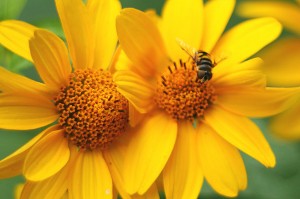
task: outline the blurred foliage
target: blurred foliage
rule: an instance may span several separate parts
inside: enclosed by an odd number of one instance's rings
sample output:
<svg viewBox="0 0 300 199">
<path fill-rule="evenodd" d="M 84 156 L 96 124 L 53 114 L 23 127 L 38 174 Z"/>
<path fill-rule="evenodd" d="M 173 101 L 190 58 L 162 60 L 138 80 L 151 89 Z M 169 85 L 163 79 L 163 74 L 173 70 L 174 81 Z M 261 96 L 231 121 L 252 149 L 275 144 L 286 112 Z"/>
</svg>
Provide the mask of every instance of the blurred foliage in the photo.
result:
<svg viewBox="0 0 300 199">
<path fill-rule="evenodd" d="M 300 195 L 300 191 L 298 187 L 300 183 L 300 144 L 287 142 L 278 139 L 272 136 L 270 132 L 266 129 L 267 120 L 254 120 L 265 134 L 269 142 L 277 157 L 277 166 L 273 169 L 268 169 L 246 155 L 243 155 L 248 175 L 248 188 L 239 194 L 238 199 L 281 199 L 285 198 L 292 199 L 297 199 Z M 64 39 L 63 32 L 57 14 L 53 0 L 21 0 L 0 0 L 0 20 L 7 19 L 11 19 L 15 18 L 52 31 Z M 0 130 L 0 159 L 6 157 L 41 131 L 41 129 L 30 131 L 14 131 Z M 8 51 L 0 46 L 0 65 L 5 67 L 12 71 L 19 73 L 34 79 L 39 80 L 39 78 L 31 63 Z M 164 0 L 121 0 L 123 7 L 134 7 L 142 10 L 153 9 L 160 13 Z M 13 178 L 0 180 L 0 199 L 13 199 L 14 188 L 18 183 L 23 182 L 23 178 L 19 176 Z M 224 198 L 213 191 L 208 184 L 205 183 L 202 189 L 200 199 L 220 199 Z M 241 21 L 244 20 L 233 14 L 227 29 Z M 285 36 L 289 34 L 283 32 Z"/>
<path fill-rule="evenodd" d="M 1 57 L 0 62 L 0 66 L 4 66 L 9 70 L 13 72 L 20 72 L 29 68 L 32 66 L 32 63 L 24 59 L 19 56 L 14 54 L 10 51 L 1 46 L 0 47 L 0 55 Z"/>
<path fill-rule="evenodd" d="M 13 19 L 17 18 L 23 9 L 25 5 L 27 0 L 1 0 L 0 3 L 0 20 L 9 19 Z"/>
</svg>

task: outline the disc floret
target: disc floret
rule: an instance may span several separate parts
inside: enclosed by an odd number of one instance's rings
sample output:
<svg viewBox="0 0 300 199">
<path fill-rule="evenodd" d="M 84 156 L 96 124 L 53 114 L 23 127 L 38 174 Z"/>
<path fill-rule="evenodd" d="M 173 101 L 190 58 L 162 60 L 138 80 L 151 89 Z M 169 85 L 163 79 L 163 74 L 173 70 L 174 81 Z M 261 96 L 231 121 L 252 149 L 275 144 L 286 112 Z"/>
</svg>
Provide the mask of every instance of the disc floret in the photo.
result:
<svg viewBox="0 0 300 199">
<path fill-rule="evenodd" d="M 104 149 L 115 139 L 125 132 L 128 122 L 129 115 L 128 111 L 129 107 L 128 102 L 116 89 L 116 84 L 114 83 L 110 72 L 101 70 L 95 71 L 89 69 L 87 70 L 77 70 L 70 75 L 68 85 L 63 87 L 54 99 L 54 102 L 60 114 L 58 122 L 63 128 L 65 131 L 64 135 L 71 143 L 75 145 L 81 150 L 92 150 L 97 148 Z"/>
<path fill-rule="evenodd" d="M 159 108 L 163 109 L 165 111 L 173 118 L 177 120 L 188 120 L 192 122 L 196 119 L 204 116 L 205 111 L 216 99 L 215 91 L 214 88 L 209 81 L 203 82 L 197 78 L 197 70 L 194 63 L 190 63 L 186 64 L 180 60 L 179 64 L 174 62 L 172 67 L 170 66 L 168 67 L 168 71 L 158 80 L 157 85 L 155 100 Z"/>
</svg>

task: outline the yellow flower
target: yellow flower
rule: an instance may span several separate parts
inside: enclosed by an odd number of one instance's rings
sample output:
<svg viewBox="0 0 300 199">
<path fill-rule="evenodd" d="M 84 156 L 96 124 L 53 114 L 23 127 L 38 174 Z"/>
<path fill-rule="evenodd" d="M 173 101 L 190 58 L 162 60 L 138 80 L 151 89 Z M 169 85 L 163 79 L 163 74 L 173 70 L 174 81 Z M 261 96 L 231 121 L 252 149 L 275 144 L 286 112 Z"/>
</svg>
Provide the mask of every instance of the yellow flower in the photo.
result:
<svg viewBox="0 0 300 199">
<path fill-rule="evenodd" d="M 56 5 L 68 45 L 68 49 L 60 38 L 48 31 L 39 29 L 29 24 L 19 21 L 9 20 L 0 22 L 0 43 L 17 54 L 33 62 L 43 82 L 41 83 L 11 72 L 1 67 L 0 72 L 0 129 L 28 130 L 47 126 L 47 128 L 11 155 L 0 161 L 0 178 L 6 178 L 23 174 L 27 180 L 23 190 L 21 198 L 61 198 L 66 191 L 73 198 L 113 198 L 113 182 L 117 184 L 124 146 L 123 142 L 127 135 L 120 138 L 125 132 L 128 125 L 130 104 L 127 99 L 118 92 L 112 76 L 114 68 L 111 62 L 117 42 L 117 36 L 115 28 L 115 19 L 121 8 L 119 1 L 115 0 L 106 1 L 90 0 L 85 4 L 80 0 L 55 0 Z M 71 67 L 68 52 L 72 62 Z"/>
<path fill-rule="evenodd" d="M 130 194 L 135 193 L 143 194 L 154 181 L 162 174 L 164 188 L 167 198 L 198 198 L 204 177 L 216 192 L 231 197 L 237 195 L 239 190 L 244 190 L 247 185 L 247 177 L 243 161 L 240 154 L 239 149 L 257 160 L 267 167 L 275 167 L 275 157 L 269 145 L 260 130 L 248 117 L 263 117 L 275 114 L 285 109 L 294 100 L 287 100 L 297 89 L 273 88 L 266 87 L 265 76 L 260 70 L 261 59 L 255 58 L 245 61 L 248 58 L 275 39 L 281 32 L 281 26 L 274 18 L 261 18 L 247 21 L 236 26 L 221 36 L 233 11 L 235 1 L 221 0 L 208 1 L 204 6 L 200 0 L 169 0 L 164 7 L 161 18 L 157 17 L 150 12 L 146 14 L 140 11 L 129 8 L 123 10 L 117 20 L 117 32 L 122 50 L 116 67 L 121 70 L 114 74 L 120 92 L 142 113 L 148 113 L 133 115 L 139 120 L 144 119 L 137 125 L 129 144 L 125 159 L 123 173 L 125 188 Z M 212 70 L 213 77 L 208 81 L 197 77 L 198 70 L 188 46 L 204 51 L 210 54 L 201 53 L 206 60 L 211 59 L 210 65 L 217 64 Z"/>
<path fill-rule="evenodd" d="M 241 4 L 238 10 L 239 14 L 246 17 L 271 16 L 279 20 L 287 30 L 291 31 L 295 35 L 291 36 L 284 36 L 284 38 L 278 41 L 273 45 L 262 52 L 261 55 L 265 61 L 264 68 L 265 72 L 267 75 L 267 84 L 274 86 L 284 86 L 291 87 L 300 85 L 300 31 L 300 26 L 299 22 L 300 18 L 300 0 L 297 4 L 281 1 L 267 1 L 253 2 L 249 1 Z M 289 139 L 300 139 L 300 125 L 298 120 L 298 116 L 300 112 L 300 100 L 299 100 L 286 111 L 271 119 L 270 126 L 271 131 L 282 138 Z"/>
</svg>

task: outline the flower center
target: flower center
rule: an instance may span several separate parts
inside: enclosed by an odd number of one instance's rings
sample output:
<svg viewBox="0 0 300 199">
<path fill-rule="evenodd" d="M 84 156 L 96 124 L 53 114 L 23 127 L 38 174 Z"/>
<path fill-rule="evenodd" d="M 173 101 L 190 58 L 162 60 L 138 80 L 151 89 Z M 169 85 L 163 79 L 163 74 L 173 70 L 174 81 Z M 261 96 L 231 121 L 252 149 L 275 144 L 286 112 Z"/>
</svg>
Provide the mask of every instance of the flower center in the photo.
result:
<svg viewBox="0 0 300 199">
<path fill-rule="evenodd" d="M 69 141 L 75 145 L 81 150 L 92 150 L 96 148 L 105 149 L 110 143 L 124 132 L 127 126 L 129 114 L 128 112 L 129 108 L 128 101 L 116 90 L 116 86 L 109 72 L 101 70 L 97 71 L 87 70 L 77 70 L 69 76 L 68 86 L 62 87 L 58 95 L 54 98 L 54 102 L 60 114 L 59 123 L 65 130 L 65 136 Z"/>
<path fill-rule="evenodd" d="M 203 116 L 205 111 L 209 106 L 212 103 L 216 100 L 215 92 L 213 87 L 209 81 L 202 82 L 197 76 L 197 70 L 194 62 L 189 64 L 183 63 L 180 59 L 179 66 L 174 61 L 173 67 L 168 66 L 168 72 L 161 76 L 161 79 L 158 80 L 157 85 L 155 100 L 157 104 L 160 108 L 164 110 L 176 120 L 188 120 L 192 122 L 196 119 Z"/>
</svg>

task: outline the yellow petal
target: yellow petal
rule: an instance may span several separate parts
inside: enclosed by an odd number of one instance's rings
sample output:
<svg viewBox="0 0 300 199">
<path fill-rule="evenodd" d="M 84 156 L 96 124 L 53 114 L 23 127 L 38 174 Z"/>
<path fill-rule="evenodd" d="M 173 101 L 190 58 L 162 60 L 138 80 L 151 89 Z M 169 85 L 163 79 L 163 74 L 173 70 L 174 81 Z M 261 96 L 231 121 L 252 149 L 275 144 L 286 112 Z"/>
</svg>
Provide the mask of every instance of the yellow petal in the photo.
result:
<svg viewBox="0 0 300 199">
<path fill-rule="evenodd" d="M 112 143 L 112 144 L 107 150 L 103 151 L 103 155 L 107 164 L 108 167 L 115 186 L 118 192 L 122 198 L 130 198 L 130 196 L 126 191 L 124 187 L 124 182 L 122 173 L 124 166 L 124 162 L 125 152 L 127 148 L 128 140 L 129 139 L 123 139 L 126 135 L 120 139 L 116 140 L 117 141 Z"/>
<path fill-rule="evenodd" d="M 29 96 L 25 96 L 13 94 L 2 94 L 0 97 L 0 128 L 7 129 L 24 130 L 29 129 L 33 129 L 45 126 L 53 122 L 58 118 L 58 114 L 54 106 L 51 101 L 42 97 L 34 96 L 35 95 Z"/>
<path fill-rule="evenodd" d="M 220 194 L 224 195 L 228 197 L 233 197 L 237 196 L 239 190 L 244 190 L 247 185 L 247 177 L 246 172 L 242 158 L 239 152 L 235 147 L 228 143 L 214 132 L 215 131 L 205 124 L 200 124 L 197 134 L 197 140 L 198 158 L 200 159 L 201 167 L 203 170 L 204 175 L 209 184 L 213 187 L 214 190 Z"/>
<path fill-rule="evenodd" d="M 256 70 L 261 70 L 261 67 L 263 63 L 264 63 L 262 59 L 258 57 L 256 57 L 245 61 L 241 63 L 233 64 L 229 64 L 225 62 L 221 62 L 217 64 L 217 66 L 213 68 L 213 79 L 211 80 L 217 80 L 217 79 L 235 72 L 243 71 Z"/>
<path fill-rule="evenodd" d="M 124 166 L 124 182 L 128 193 L 131 194 L 138 192 L 138 194 L 143 194 L 147 190 L 160 174 L 168 159 L 175 143 L 177 132 L 177 125 L 176 121 L 170 118 L 162 113 L 153 113 L 155 114 L 148 117 L 150 118 L 145 118 L 145 122 L 140 124 L 141 126 L 133 132 L 131 141 L 128 147 L 126 154 Z"/>
<path fill-rule="evenodd" d="M 51 32 L 44 30 L 36 30 L 34 36 L 35 37 L 31 39 L 29 43 L 32 57 L 38 72 L 41 78 L 45 83 L 49 87 L 58 92 L 62 86 L 67 84 L 68 78 L 72 70 L 69 61 L 67 48 L 62 40 Z"/>
<path fill-rule="evenodd" d="M 188 122 L 179 123 L 177 139 L 175 144 L 174 149 L 163 172 L 164 190 L 167 198 L 177 199 L 186 198 L 197 198 L 203 183 L 203 178 L 202 171 L 200 171 L 200 167 L 198 164 L 196 153 L 196 132 L 189 120 Z"/>
<path fill-rule="evenodd" d="M 1 21 L 0 24 L 0 44 L 4 46 L 15 53 L 28 60 L 32 62 L 32 58 L 30 53 L 29 44 L 29 39 L 34 36 L 34 31 L 38 29 L 37 28 L 27 23 L 21 21 L 13 20 L 7 20 L 5 21 Z"/>
<path fill-rule="evenodd" d="M 267 141 L 258 127 L 249 119 L 245 117 L 234 114 L 216 106 L 213 106 L 205 115 L 205 120 L 209 126 L 215 130 L 221 137 L 231 144 L 252 157 L 257 160 L 263 164 L 267 167 L 275 167 L 275 157 Z"/>
<path fill-rule="evenodd" d="M 94 51 L 94 33 L 92 30 L 92 22 L 87 9 L 83 2 L 80 0 L 55 0 L 57 9 L 62 25 L 67 41 L 70 54 L 73 64 L 74 68 L 92 68 L 93 63 Z"/>
<path fill-rule="evenodd" d="M 69 195 L 67 190 L 62 197 L 59 199 L 69 199 Z"/>
<path fill-rule="evenodd" d="M 182 40 L 190 46 L 197 49 L 200 47 L 200 43 L 202 38 L 203 24 L 203 5 L 202 1 L 196 0 L 191 0 L 187 1 L 183 0 L 167 0 L 162 12 L 162 31 L 165 42 L 171 59 L 176 61 L 180 58 L 188 57 L 187 55 L 179 46 L 176 41 L 177 38 Z"/>
<path fill-rule="evenodd" d="M 268 16 L 273 17 L 280 21 L 283 25 L 292 31 L 296 32 L 296 33 L 300 34 L 300 28 L 299 24 L 300 16 L 300 10 L 299 5 L 293 4 L 292 2 L 284 1 L 272 1 L 268 2 L 264 1 L 266 2 L 244 2 L 240 4 L 237 10 L 237 12 L 241 15 L 245 17 L 263 17 Z"/>
<path fill-rule="evenodd" d="M 160 199 L 160 197 L 159 192 L 155 183 L 147 190 L 147 192 L 142 195 L 136 194 L 132 195 L 131 198 L 132 199 Z"/>
<path fill-rule="evenodd" d="M 52 126 L 40 133 L 16 151 L 4 159 L 0 161 L 0 179 L 5 178 L 12 177 L 18 175 L 22 173 L 23 164 L 26 157 L 28 153 L 31 148 L 36 142 L 40 140 L 40 138 L 58 128 L 57 124 L 56 126 Z"/>
<path fill-rule="evenodd" d="M 143 79 L 143 78 L 136 74 L 132 72 L 128 71 L 117 71 L 114 75 L 114 82 L 116 83 L 118 91 L 128 99 L 136 109 L 142 113 L 144 113 L 150 110 L 153 106 L 153 101 L 154 91 L 152 86 Z"/>
<path fill-rule="evenodd" d="M 287 86 L 287 87 L 300 85 L 300 68 L 296 63 L 300 63 L 300 55 L 299 57 L 300 49 L 300 39 L 292 38 L 286 38 L 276 42 L 276 43 L 265 50 L 260 55 L 264 61 L 264 71 L 267 76 L 268 85 L 277 86 L 281 87 L 282 86 Z M 299 12 L 300 14 L 300 7 Z"/>
<path fill-rule="evenodd" d="M 145 118 L 146 114 L 145 112 L 145 114 L 141 113 L 130 103 L 129 106 L 129 120 L 130 126 L 134 127 L 138 124 Z"/>
<path fill-rule="evenodd" d="M 297 101 L 300 88 L 274 88 L 268 87 L 265 89 L 258 89 L 245 86 L 237 88 L 229 89 L 218 96 L 216 103 L 228 110 L 238 114 L 250 117 L 264 117 L 274 115 L 279 113 L 287 109 Z"/>
<path fill-rule="evenodd" d="M 212 50 L 215 44 L 220 37 L 226 27 L 229 20 L 232 14 L 234 8 L 235 2 L 235 0 L 216 0 L 212 1 L 209 1 L 205 4 L 204 9 L 204 17 L 203 36 L 202 43 L 200 49 L 209 52 Z"/>
<path fill-rule="evenodd" d="M 1 91 L 8 92 L 23 93 L 39 95 L 43 95 L 50 96 L 50 94 L 46 86 L 43 84 L 30 79 L 18 74 L 15 74 L 9 71 L 2 67 L 0 67 L 0 83 Z"/>
<path fill-rule="evenodd" d="M 121 47 L 120 44 L 117 48 L 113 65 L 115 71 L 127 70 L 131 70 L 139 74 L 139 72 L 138 71 L 134 71 L 135 68 L 139 68 L 135 66 L 131 68 L 131 66 L 134 64 L 131 61 L 127 56 L 124 51 Z"/>
<path fill-rule="evenodd" d="M 100 199 L 112 198 L 112 181 L 109 170 L 105 161 L 102 155 L 102 151 L 94 150 L 93 151 L 79 152 L 78 156 L 75 161 L 73 167 L 71 181 L 69 192 L 71 198 L 76 199 L 83 199 L 102 198 Z"/>
<path fill-rule="evenodd" d="M 162 39 L 157 27 L 153 22 L 151 18 L 144 13 L 135 9 L 131 8 L 127 8 L 122 10 L 120 16 L 118 16 L 116 21 L 117 31 L 120 43 L 122 48 L 130 59 L 130 60 L 138 67 L 134 69 L 140 72 L 139 73 L 144 75 L 142 76 L 153 78 L 156 74 L 165 64 L 167 57 Z"/>
<path fill-rule="evenodd" d="M 228 89 L 236 89 L 240 87 L 259 88 L 265 88 L 266 84 L 266 77 L 258 67 L 262 65 L 262 60 L 259 58 L 254 58 L 249 60 L 248 60 L 239 64 L 231 65 L 230 66 L 222 64 L 218 65 L 213 72 L 213 76 L 212 80 L 211 80 L 215 88 L 217 93 L 221 93 L 225 92 L 226 93 Z"/>
<path fill-rule="evenodd" d="M 211 54 L 218 59 L 222 59 L 229 64 L 238 63 L 246 59 L 251 56 L 278 37 L 281 31 L 281 26 L 279 22 L 272 18 L 265 17 L 267 18 L 261 18 L 249 20 L 241 23 L 230 30 L 224 34 L 217 43 Z"/>
<path fill-rule="evenodd" d="M 124 162 L 125 152 L 127 148 L 128 140 L 128 136 L 117 140 L 108 149 L 104 151 L 103 152 L 104 157 L 108 167 L 109 167 L 110 171 L 113 181 L 118 193 L 120 194 L 121 198 L 126 199 L 159 199 L 159 193 L 156 187 L 155 182 L 147 191 L 147 192 L 142 195 L 135 194 L 131 196 L 126 191 L 124 187 L 124 182 L 123 178 L 122 173 L 124 166 Z"/>
<path fill-rule="evenodd" d="M 22 198 L 38 199 L 45 198 L 56 198 L 61 199 L 66 192 L 69 181 L 69 168 L 70 167 L 66 166 L 59 172 L 53 176 L 45 180 L 38 182 L 32 182 L 28 181 L 24 186 L 21 197 Z"/>
<path fill-rule="evenodd" d="M 115 24 L 116 17 L 121 9 L 121 3 L 117 0 L 109 0 L 111 1 L 103 0 L 88 0 L 87 5 L 88 11 L 91 12 L 91 16 L 93 21 L 93 26 L 95 30 L 96 38 L 95 39 L 94 63 L 93 68 L 97 69 L 101 68 L 103 69 L 107 69 L 110 63 L 117 44 L 117 36 Z"/>
<path fill-rule="evenodd" d="M 300 107 L 299 102 L 286 111 L 282 113 L 271 119 L 270 124 L 270 128 L 271 132 L 278 136 L 278 137 L 290 140 L 296 140 L 300 138 L 300 124 L 298 121 L 300 111 Z"/>
<path fill-rule="evenodd" d="M 39 141 L 37 144 L 32 147 L 26 158 L 23 169 L 24 175 L 28 180 L 33 181 L 39 181 L 44 180 L 49 177 L 54 175 L 64 167 L 69 159 L 70 155 L 70 152 L 67 139 L 63 136 L 63 130 L 58 130 L 50 133 Z"/>
<path fill-rule="evenodd" d="M 16 199 L 20 199 L 21 198 L 21 194 L 24 186 L 24 184 L 17 184 L 16 189 L 15 187 L 14 198 Z"/>
</svg>

